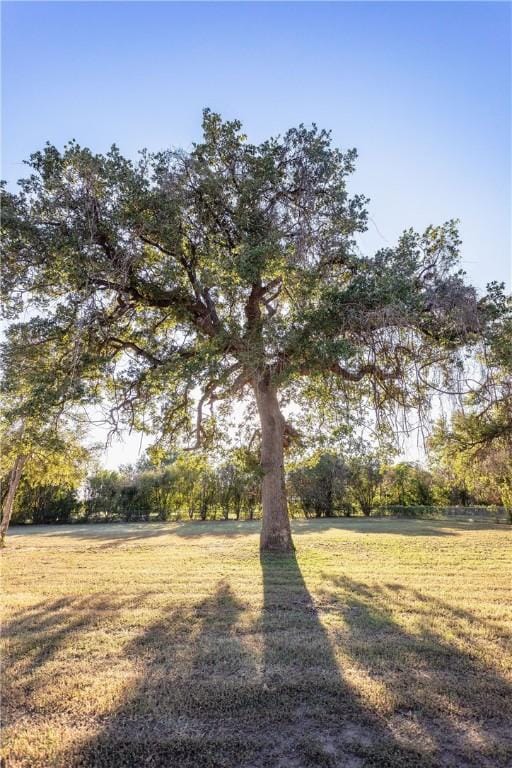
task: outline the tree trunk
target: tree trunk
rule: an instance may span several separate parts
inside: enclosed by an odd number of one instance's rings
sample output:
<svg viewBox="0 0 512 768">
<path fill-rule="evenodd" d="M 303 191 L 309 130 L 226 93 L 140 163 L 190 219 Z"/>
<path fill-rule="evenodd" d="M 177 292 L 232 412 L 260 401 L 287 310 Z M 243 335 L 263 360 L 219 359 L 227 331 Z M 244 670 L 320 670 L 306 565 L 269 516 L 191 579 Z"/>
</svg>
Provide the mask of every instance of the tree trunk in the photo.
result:
<svg viewBox="0 0 512 768">
<path fill-rule="evenodd" d="M 23 455 L 19 455 L 16 459 L 10 474 L 8 484 L 8 489 L 4 500 L 2 512 L 2 519 L 0 525 L 0 547 L 5 546 L 5 538 L 12 514 L 15 496 L 20 482 L 23 470 L 27 460 L 27 456 Z"/>
<path fill-rule="evenodd" d="M 254 382 L 254 387 L 261 427 L 261 465 L 263 473 L 262 486 L 262 524 L 260 546 L 260 551 L 289 553 L 294 550 L 291 533 L 287 504 L 284 469 L 284 434 L 285 422 L 279 407 L 276 390 L 265 380 L 260 379 Z"/>
</svg>

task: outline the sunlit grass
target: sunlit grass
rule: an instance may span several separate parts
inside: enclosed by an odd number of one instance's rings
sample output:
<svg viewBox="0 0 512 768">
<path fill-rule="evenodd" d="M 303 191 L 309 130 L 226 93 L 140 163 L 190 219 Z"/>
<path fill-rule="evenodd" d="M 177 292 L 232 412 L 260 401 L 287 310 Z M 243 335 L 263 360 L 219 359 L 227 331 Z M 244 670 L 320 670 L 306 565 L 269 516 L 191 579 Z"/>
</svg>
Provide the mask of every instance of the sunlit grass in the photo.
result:
<svg viewBox="0 0 512 768">
<path fill-rule="evenodd" d="M 294 523 L 297 558 L 258 557 L 258 524 L 216 523 L 55 527 L 13 530 L 3 560 L 4 620 L 3 751 L 10 766 L 229 766 L 346 766 L 356 768 L 407 766 L 508 766 L 512 758 L 511 717 L 511 532 L 507 527 L 407 520 L 341 520 Z"/>
</svg>

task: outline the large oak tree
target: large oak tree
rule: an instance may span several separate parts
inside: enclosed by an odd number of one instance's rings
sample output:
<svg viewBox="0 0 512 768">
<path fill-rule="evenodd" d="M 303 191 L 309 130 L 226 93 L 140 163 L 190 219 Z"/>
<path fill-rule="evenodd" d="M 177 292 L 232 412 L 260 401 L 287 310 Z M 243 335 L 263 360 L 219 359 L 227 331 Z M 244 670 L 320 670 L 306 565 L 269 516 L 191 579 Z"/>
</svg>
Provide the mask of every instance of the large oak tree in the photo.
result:
<svg viewBox="0 0 512 768">
<path fill-rule="evenodd" d="M 485 308 L 455 269 L 460 245 L 454 221 L 419 234 L 407 230 L 396 245 L 367 258 L 359 252 L 355 237 L 367 228 L 366 198 L 348 193 L 346 181 L 354 169 L 356 150 L 342 152 L 332 146 L 329 132 L 302 126 L 257 145 L 248 142 L 238 121 L 224 122 L 217 114 L 204 111 L 204 139 L 189 151 L 143 152 L 138 163 L 123 158 L 116 147 L 102 156 L 71 142 L 62 152 L 50 144 L 30 158 L 31 173 L 16 194 L 3 194 L 5 305 L 13 320 L 28 303 L 32 319 L 11 324 L 6 356 L 19 372 L 51 357 L 53 366 L 41 365 L 40 387 L 54 405 L 67 400 L 92 400 L 103 386 L 109 386 L 113 418 L 125 414 L 140 426 L 141 407 L 153 428 L 198 446 L 207 435 L 203 414 L 207 405 L 248 392 L 253 393 L 260 424 L 263 519 L 261 549 L 288 551 L 292 546 L 284 481 L 284 448 L 295 432 L 283 415 L 282 401 L 306 385 L 311 402 L 320 387 L 339 398 L 369 398 L 379 413 L 389 406 L 421 408 L 435 376 L 450 376 L 460 362 L 459 350 L 477 337 Z"/>
</svg>

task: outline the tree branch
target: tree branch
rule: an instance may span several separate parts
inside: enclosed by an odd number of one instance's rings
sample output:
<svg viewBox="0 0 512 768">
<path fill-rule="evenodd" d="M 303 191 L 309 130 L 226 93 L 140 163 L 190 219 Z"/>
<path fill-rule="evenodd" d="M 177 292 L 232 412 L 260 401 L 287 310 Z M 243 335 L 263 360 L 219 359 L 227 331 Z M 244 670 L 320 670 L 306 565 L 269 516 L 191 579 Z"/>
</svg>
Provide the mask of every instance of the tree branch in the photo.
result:
<svg viewBox="0 0 512 768">
<path fill-rule="evenodd" d="M 196 416 L 195 441 L 194 445 L 188 447 L 183 450 L 190 451 L 197 450 L 201 447 L 204 434 L 202 427 L 203 413 L 203 408 L 206 402 L 212 402 L 217 399 L 221 399 L 233 394 L 242 388 L 250 379 L 249 375 L 243 370 L 232 384 L 219 396 L 215 395 L 215 391 L 223 382 L 219 379 L 210 381 L 206 386 L 203 394 L 198 402 Z M 238 361 L 225 372 L 227 377 L 239 367 Z"/>
<path fill-rule="evenodd" d="M 343 367 L 338 363 L 334 363 L 327 368 L 337 376 L 345 380 L 353 382 L 358 382 L 368 375 L 372 375 L 380 381 L 390 380 L 397 377 L 400 372 L 398 367 L 391 371 L 386 371 L 374 364 L 365 364 L 355 371 L 352 371 Z"/>
</svg>

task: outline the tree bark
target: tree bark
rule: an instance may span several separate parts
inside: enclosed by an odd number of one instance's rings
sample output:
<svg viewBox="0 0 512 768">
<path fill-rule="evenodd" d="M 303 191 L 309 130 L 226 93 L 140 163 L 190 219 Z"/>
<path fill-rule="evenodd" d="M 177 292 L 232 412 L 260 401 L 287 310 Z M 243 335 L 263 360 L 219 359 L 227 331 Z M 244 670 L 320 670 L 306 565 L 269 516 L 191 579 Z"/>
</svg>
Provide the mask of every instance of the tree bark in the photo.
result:
<svg viewBox="0 0 512 768">
<path fill-rule="evenodd" d="M 22 473 L 28 457 L 24 455 L 19 455 L 16 459 L 10 474 L 9 479 L 8 489 L 4 500 L 2 512 L 2 519 L 0 525 L 0 547 L 5 546 L 5 538 L 12 514 L 15 496 L 17 490 L 21 479 Z"/>
<path fill-rule="evenodd" d="M 263 473 L 262 484 L 262 525 L 259 549 L 263 552 L 274 552 L 289 553 L 294 550 L 291 534 L 286 495 L 284 468 L 284 437 L 285 421 L 280 411 L 276 390 L 264 378 L 254 381 L 254 387 L 261 428 L 261 465 Z"/>
</svg>

